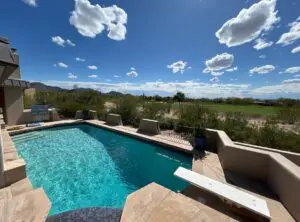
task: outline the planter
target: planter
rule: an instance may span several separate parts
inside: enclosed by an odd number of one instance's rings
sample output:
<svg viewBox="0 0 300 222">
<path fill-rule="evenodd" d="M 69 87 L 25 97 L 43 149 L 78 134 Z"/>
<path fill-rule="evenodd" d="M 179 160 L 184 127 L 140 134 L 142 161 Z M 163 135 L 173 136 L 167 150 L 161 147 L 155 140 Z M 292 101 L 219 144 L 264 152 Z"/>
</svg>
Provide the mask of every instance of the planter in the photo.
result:
<svg viewBox="0 0 300 222">
<path fill-rule="evenodd" d="M 194 143 L 194 148 L 198 150 L 205 150 L 206 148 L 206 137 L 204 136 L 197 136 L 196 138 L 195 136 Z"/>
<path fill-rule="evenodd" d="M 87 110 L 83 110 L 82 113 L 82 119 L 84 120 L 88 120 L 89 118 L 89 111 Z"/>
</svg>

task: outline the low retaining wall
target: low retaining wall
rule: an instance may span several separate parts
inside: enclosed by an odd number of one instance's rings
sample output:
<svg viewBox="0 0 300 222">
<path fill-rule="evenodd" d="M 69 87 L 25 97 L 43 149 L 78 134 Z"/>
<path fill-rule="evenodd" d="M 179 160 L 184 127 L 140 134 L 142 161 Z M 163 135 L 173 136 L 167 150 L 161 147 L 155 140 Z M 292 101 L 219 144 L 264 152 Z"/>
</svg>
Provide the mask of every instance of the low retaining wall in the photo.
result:
<svg viewBox="0 0 300 222">
<path fill-rule="evenodd" d="M 159 122 L 155 120 L 146 119 L 142 119 L 140 122 L 138 131 L 141 132 L 145 133 L 154 134 L 152 135 L 160 134 L 160 131 Z"/>
<path fill-rule="evenodd" d="M 106 124 L 114 126 L 124 125 L 122 123 L 122 119 L 120 115 L 118 114 L 109 114 L 107 115 Z"/>
<path fill-rule="evenodd" d="M 237 142 L 234 142 L 234 144 L 244 146 L 251 148 L 252 148 L 260 150 L 268 151 L 281 154 L 282 155 L 293 162 L 297 165 L 300 166 L 300 153 L 296 153 L 282 150 L 274 149 L 266 147 L 265 147 L 249 144 Z M 300 147 L 300 144 L 299 145 Z"/>
<path fill-rule="evenodd" d="M 280 200 L 284 205 L 292 216 L 298 221 L 300 221 L 300 209 L 299 205 L 300 195 L 299 189 L 300 185 L 300 167 L 282 155 L 278 153 L 248 147 L 234 144 L 225 132 L 216 130 L 207 129 L 207 134 L 215 140 L 213 145 L 217 146 L 211 148 L 217 151 L 223 169 L 230 171 L 239 173 L 250 178 L 260 180 L 268 184 L 274 193 L 278 195 Z"/>
</svg>

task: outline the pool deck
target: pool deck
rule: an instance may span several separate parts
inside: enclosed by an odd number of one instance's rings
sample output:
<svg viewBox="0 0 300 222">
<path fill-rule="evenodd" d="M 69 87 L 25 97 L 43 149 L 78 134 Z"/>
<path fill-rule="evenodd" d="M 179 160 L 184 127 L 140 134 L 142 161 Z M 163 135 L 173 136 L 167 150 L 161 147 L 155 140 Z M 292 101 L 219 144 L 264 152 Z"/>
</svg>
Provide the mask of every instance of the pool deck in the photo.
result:
<svg viewBox="0 0 300 222">
<path fill-rule="evenodd" d="M 219 199 L 191 185 L 180 193 L 176 193 L 165 188 L 155 183 L 151 183 L 145 187 L 131 194 L 127 197 L 122 216 L 121 221 L 126 222 L 137 221 L 171 221 L 252 221 L 261 221 L 261 219 L 243 209 L 238 209 L 228 205 Z M 271 221 L 295 221 L 276 196 L 265 184 L 245 178 L 243 176 L 224 171 L 217 154 L 208 152 L 202 153 L 194 151 L 192 146 L 186 141 L 176 141 L 172 138 L 165 135 L 148 135 L 137 132 L 137 129 L 125 126 L 112 126 L 106 125 L 104 121 L 92 120 L 85 121 L 81 120 L 66 120 L 61 121 L 45 123 L 41 126 L 33 127 L 28 127 L 10 130 L 6 135 L 8 143 L 5 147 L 5 153 L 16 152 L 9 135 L 13 135 L 51 127 L 59 126 L 78 123 L 85 123 L 140 139 L 191 154 L 193 154 L 193 159 L 192 170 L 221 182 L 230 184 L 235 186 L 239 189 L 257 196 L 267 201 L 271 216 Z M 15 154 L 7 155 L 5 159 L 17 157 L 16 153 Z M 23 214 L 25 219 L 27 214 Z"/>
</svg>

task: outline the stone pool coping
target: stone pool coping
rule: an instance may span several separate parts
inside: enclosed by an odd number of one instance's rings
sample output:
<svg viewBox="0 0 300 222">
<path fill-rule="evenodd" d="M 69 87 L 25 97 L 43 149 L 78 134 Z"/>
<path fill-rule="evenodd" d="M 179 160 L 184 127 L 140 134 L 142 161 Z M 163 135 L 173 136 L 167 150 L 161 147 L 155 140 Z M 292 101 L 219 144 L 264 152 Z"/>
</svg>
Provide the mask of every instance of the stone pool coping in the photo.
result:
<svg viewBox="0 0 300 222">
<path fill-rule="evenodd" d="M 111 126 L 102 121 L 96 120 L 65 120 L 61 121 L 43 123 L 41 126 L 21 128 L 23 129 L 12 130 L 8 132 L 10 136 L 12 136 L 24 133 L 60 126 L 64 126 L 83 123 L 87 124 L 104 129 L 118 133 L 148 142 L 162 146 L 168 148 L 179 151 L 184 152 L 188 154 L 192 154 L 194 149 L 191 145 L 189 145 L 168 140 L 168 136 L 156 135 L 148 135 L 138 132 L 138 130 L 134 128 L 123 126 Z"/>
</svg>

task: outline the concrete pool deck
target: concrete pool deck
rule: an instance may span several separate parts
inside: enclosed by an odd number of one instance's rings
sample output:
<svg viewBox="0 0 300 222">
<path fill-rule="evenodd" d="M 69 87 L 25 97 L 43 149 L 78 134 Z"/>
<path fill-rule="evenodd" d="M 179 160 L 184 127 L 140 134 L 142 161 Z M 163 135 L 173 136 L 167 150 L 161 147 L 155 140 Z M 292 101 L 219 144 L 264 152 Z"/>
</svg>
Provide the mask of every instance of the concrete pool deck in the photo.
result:
<svg viewBox="0 0 300 222">
<path fill-rule="evenodd" d="M 295 221 L 295 220 L 279 199 L 277 195 L 273 193 L 266 183 L 253 179 L 248 179 L 254 176 L 238 174 L 239 170 L 231 171 L 232 166 L 227 164 L 234 164 L 230 158 L 224 159 L 224 152 L 249 152 L 253 155 L 258 153 L 266 156 L 269 155 L 274 156 L 266 152 L 260 151 L 250 148 L 232 145 L 230 138 L 227 138 L 225 134 L 219 131 L 211 130 L 207 131 L 213 134 L 213 138 L 212 142 L 219 146 L 218 153 L 208 152 L 204 155 L 194 151 L 192 146 L 186 141 L 181 140 L 177 141 L 166 135 L 146 135 L 137 132 L 137 129 L 125 126 L 112 126 L 106 125 L 104 121 L 92 120 L 85 121 L 81 120 L 67 120 L 63 121 L 44 123 L 42 126 L 11 130 L 8 134 L 13 135 L 58 126 L 80 123 L 86 123 L 98 127 L 127 135 L 136 138 L 194 155 L 193 160 L 192 170 L 224 183 L 233 184 L 245 192 L 248 192 L 261 198 L 266 200 L 271 214 L 271 221 Z M 156 184 L 152 183 L 145 189 L 143 188 L 128 196 L 128 203 L 125 204 L 122 219 L 122 221 L 143 221 L 141 214 L 148 214 L 147 221 L 174 221 L 174 214 L 179 216 L 177 221 L 193 221 L 196 219 L 210 221 L 253 221 L 254 215 L 249 215 L 249 213 L 241 209 L 235 209 L 229 206 L 217 198 L 211 196 L 191 185 L 181 193 L 176 193 L 169 190 Z M 163 194 L 168 193 L 165 200 L 151 201 L 147 207 L 143 206 L 144 199 L 155 195 L 159 197 L 165 195 Z M 243 167 L 247 166 L 248 159 L 245 159 Z M 263 159 L 263 163 L 268 164 L 273 162 L 267 162 Z M 282 159 L 282 163 L 289 162 L 285 159 Z M 298 171 L 297 167 L 293 166 L 293 170 Z M 141 191 L 142 195 L 134 194 Z M 256 167 L 258 165 L 252 165 L 251 169 Z M 275 158 L 282 158 L 276 154 Z M 138 203 L 129 203 L 133 200 Z M 136 195 L 136 199 L 131 197 Z M 187 211 L 191 214 L 187 216 Z M 195 215 L 190 220 L 191 215 Z M 129 207 L 133 204 L 134 208 Z M 266 168 L 260 168 L 262 171 Z M 138 211 L 139 208 L 144 210 Z M 254 160 L 259 164 L 258 160 Z M 219 139 L 215 136 L 218 135 Z"/>
</svg>

